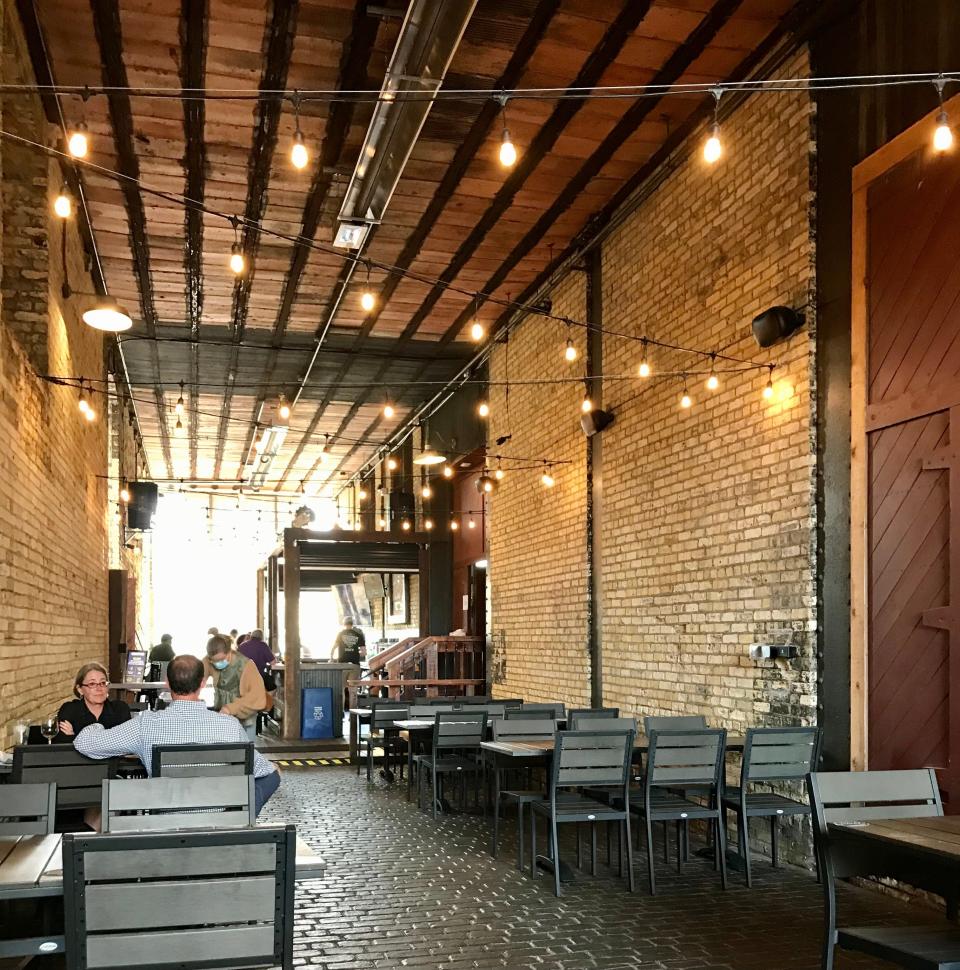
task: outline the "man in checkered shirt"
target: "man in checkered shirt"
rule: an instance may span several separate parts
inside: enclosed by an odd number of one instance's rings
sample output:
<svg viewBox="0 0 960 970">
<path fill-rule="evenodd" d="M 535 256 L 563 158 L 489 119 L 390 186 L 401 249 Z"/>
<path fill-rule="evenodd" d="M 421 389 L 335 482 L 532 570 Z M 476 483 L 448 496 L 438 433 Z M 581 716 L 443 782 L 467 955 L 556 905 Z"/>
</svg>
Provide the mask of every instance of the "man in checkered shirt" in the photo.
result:
<svg viewBox="0 0 960 970">
<path fill-rule="evenodd" d="M 75 750 L 92 759 L 103 759 L 132 754 L 138 755 L 149 774 L 152 766 L 152 750 L 155 745 L 181 744 L 246 743 L 249 739 L 242 725 L 233 716 L 210 711 L 199 697 L 203 682 L 204 666 L 196 657 L 181 655 L 168 664 L 167 674 L 172 700 L 164 711 L 146 711 L 117 727 L 108 729 L 97 723 L 91 724 L 77 735 L 74 742 Z M 275 766 L 255 750 L 253 771 L 257 815 L 279 786 L 280 776 Z"/>
</svg>

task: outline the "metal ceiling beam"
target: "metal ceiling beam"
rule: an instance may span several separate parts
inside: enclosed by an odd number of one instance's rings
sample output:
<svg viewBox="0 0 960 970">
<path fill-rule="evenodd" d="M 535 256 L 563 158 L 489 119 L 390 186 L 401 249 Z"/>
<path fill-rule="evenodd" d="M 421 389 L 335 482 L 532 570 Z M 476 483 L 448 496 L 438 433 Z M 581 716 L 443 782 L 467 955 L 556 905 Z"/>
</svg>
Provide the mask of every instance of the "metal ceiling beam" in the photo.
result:
<svg viewBox="0 0 960 970">
<path fill-rule="evenodd" d="M 199 427 L 199 351 L 200 329 L 203 310 L 203 212 L 196 206 L 186 206 L 184 210 L 185 226 L 184 250 L 186 315 L 191 342 L 190 379 L 190 405 L 188 419 L 190 450 L 190 473 L 194 478 L 197 473 L 197 451 Z M 181 60 L 180 67 L 180 84 L 185 89 L 195 90 L 204 88 L 208 30 L 209 0 L 182 0 L 180 19 Z M 202 204 L 205 196 L 206 150 L 204 138 L 205 130 L 205 103 L 202 99 L 184 98 L 182 103 L 185 146 L 184 162 L 185 172 L 185 196 Z"/>
<path fill-rule="evenodd" d="M 117 170 L 126 177 L 120 187 L 124 200 L 128 223 L 128 234 L 143 323 L 148 336 L 155 336 L 157 319 L 150 265 L 150 255 L 144 204 L 137 184 L 140 174 L 138 159 L 135 148 L 135 138 L 130 98 L 126 91 L 129 85 L 122 52 L 123 35 L 118 0 L 89 0 L 101 63 L 102 84 L 113 89 L 107 96 L 108 108 L 114 139 Z M 160 383 L 159 356 L 155 344 L 151 347 L 155 381 L 153 390 L 161 436 L 162 449 L 168 475 L 173 474 L 169 437 L 164 418 L 165 403 Z"/>
<path fill-rule="evenodd" d="M 500 113 L 497 102 L 487 101 L 482 106 L 466 138 L 462 141 L 418 224 L 407 240 L 395 263 L 401 270 L 409 269 L 488 136 Z M 561 4 L 561 0 L 541 0 L 496 85 L 502 88 L 514 88 L 521 80 L 529 63 Z M 383 283 L 375 310 L 367 316 L 354 344 L 357 351 L 373 330 L 383 310 L 400 284 L 402 277 L 390 274 Z M 316 430 L 324 411 L 331 401 L 339 385 L 346 378 L 350 365 L 348 361 L 341 367 L 333 386 L 318 406 L 315 416 L 289 464 L 293 465 Z M 334 316 L 330 312 L 318 332 L 314 358 L 329 332 Z M 335 286 L 335 293 L 342 297 L 349 280 L 349 273 L 341 270 L 341 277 Z M 298 393 L 309 379 L 312 360 Z M 289 472 L 285 470 L 280 481 L 285 481 Z M 354 263 L 343 268 L 352 272 Z M 341 423 L 337 433 L 341 433 L 345 424 Z"/>
<path fill-rule="evenodd" d="M 260 234 L 258 227 L 266 209 L 269 183 L 283 101 L 274 97 L 257 101 L 255 129 L 248 164 L 248 190 L 244 215 L 246 223 L 242 233 L 242 246 L 247 262 L 247 270 L 234 284 L 232 324 L 234 342 L 239 345 L 244 335 L 251 291 L 256 271 Z M 264 64 L 259 90 L 282 90 L 286 88 L 288 71 L 295 39 L 299 0 L 273 0 L 263 42 Z M 232 396 L 232 385 L 236 372 L 238 350 L 234 350 L 232 362 L 227 371 L 227 386 L 222 403 L 214 477 L 220 477 Z"/>
</svg>

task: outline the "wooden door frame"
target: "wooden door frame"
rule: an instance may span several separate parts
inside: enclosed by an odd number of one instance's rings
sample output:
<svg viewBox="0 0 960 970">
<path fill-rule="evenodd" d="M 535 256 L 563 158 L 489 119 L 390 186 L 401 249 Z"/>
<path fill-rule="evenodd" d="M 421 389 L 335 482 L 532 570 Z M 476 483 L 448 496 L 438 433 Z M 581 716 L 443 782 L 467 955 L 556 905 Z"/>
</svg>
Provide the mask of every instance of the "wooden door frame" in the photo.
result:
<svg viewBox="0 0 960 970">
<path fill-rule="evenodd" d="M 868 340 L 867 272 L 868 266 L 868 194 L 871 184 L 918 151 L 931 149 L 938 107 L 854 167 L 852 177 L 851 408 L 850 527 L 850 766 L 852 770 L 867 770 L 868 759 L 869 537 L 869 482 L 867 428 Z M 944 102 L 949 115 L 955 122 L 960 112 L 960 94 Z M 951 153 L 960 157 L 960 144 L 956 140 Z"/>
</svg>

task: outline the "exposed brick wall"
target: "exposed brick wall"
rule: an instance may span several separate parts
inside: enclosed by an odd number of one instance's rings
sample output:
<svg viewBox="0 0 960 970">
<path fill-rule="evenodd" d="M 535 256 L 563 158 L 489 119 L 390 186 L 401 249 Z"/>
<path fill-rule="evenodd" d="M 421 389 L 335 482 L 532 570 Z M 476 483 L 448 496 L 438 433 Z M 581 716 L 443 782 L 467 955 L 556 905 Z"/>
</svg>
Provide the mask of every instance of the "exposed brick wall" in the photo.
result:
<svg viewBox="0 0 960 970">
<path fill-rule="evenodd" d="M 11 743 L 13 723 L 49 715 L 68 697 L 75 670 L 83 662 L 107 657 L 107 496 L 105 479 L 107 438 L 103 398 L 94 401 L 100 419 L 90 424 L 79 415 L 77 391 L 38 380 L 38 363 L 45 357 L 44 371 L 64 375 L 103 376 L 103 337 L 81 324 L 74 305 L 64 305 L 60 293 L 63 275 L 59 245 L 35 246 L 36 239 L 59 240 L 60 224 L 48 224 L 52 193 L 59 189 L 58 174 L 50 169 L 48 198 L 41 207 L 32 206 L 30 224 L 7 219 L 7 198 L 33 197 L 37 175 L 34 164 L 25 169 L 6 141 L 0 147 L 4 201 L 2 295 L 0 306 L 0 452 L 6 457 L 0 481 L 0 747 Z M 5 65 L 15 56 L 21 76 L 28 76 L 19 29 L 7 5 L 0 40 Z M 86 277 L 73 219 L 67 225 L 67 250 L 74 289 L 91 291 Z M 45 253 L 47 268 L 34 277 L 10 254 L 20 247 L 36 258 Z M 20 98 L 17 103 L 20 119 L 39 116 L 36 103 Z M 42 127 L 31 136 L 42 143 L 49 134 Z M 29 327 L 21 313 L 24 306 L 32 307 Z M 3 125 L 10 121 L 10 105 L 4 104 Z"/>
<path fill-rule="evenodd" d="M 772 403 L 760 395 L 767 376 L 756 371 L 722 374 L 718 392 L 704 389 L 705 373 L 688 378 L 693 409 L 679 409 L 682 379 L 606 380 L 603 399 L 617 419 L 603 434 L 600 546 L 604 702 L 628 713 L 705 713 L 711 723 L 737 729 L 756 724 L 811 722 L 815 716 L 815 666 L 811 633 L 815 628 L 812 404 L 813 344 L 812 267 L 811 104 L 802 93 L 754 97 L 723 122 L 724 158 L 712 169 L 702 162 L 699 139 L 685 146 L 668 176 L 602 245 L 603 321 L 608 330 L 774 363 L 778 395 Z M 510 452 L 570 458 L 571 464 L 556 468 L 557 488 L 547 492 L 530 471 L 508 476 L 491 502 L 490 543 L 494 664 L 503 663 L 499 694 L 589 703 L 586 591 L 586 444 L 577 426 L 581 387 L 513 388 L 509 427 L 500 407 L 492 414 L 490 438 L 511 431 Z M 559 326 L 531 317 L 509 340 L 511 378 L 559 377 L 582 365 L 583 332 L 576 334 L 582 357 L 572 366 L 561 357 L 565 335 Z M 759 352 L 748 325 L 755 314 L 776 303 L 805 308 L 807 327 L 785 344 Z M 636 342 L 604 335 L 603 373 L 635 375 L 641 352 Z M 563 279 L 552 295 L 557 312 L 585 320 L 582 272 Z M 749 644 L 774 638 L 799 644 L 801 657 L 795 662 L 754 662 L 747 657 Z M 704 367 L 680 352 L 652 351 L 656 373 Z M 505 353 L 499 346 L 492 355 L 491 380 L 505 378 Z M 809 71 L 805 55 L 798 55 L 783 71 L 795 77 Z"/>
</svg>

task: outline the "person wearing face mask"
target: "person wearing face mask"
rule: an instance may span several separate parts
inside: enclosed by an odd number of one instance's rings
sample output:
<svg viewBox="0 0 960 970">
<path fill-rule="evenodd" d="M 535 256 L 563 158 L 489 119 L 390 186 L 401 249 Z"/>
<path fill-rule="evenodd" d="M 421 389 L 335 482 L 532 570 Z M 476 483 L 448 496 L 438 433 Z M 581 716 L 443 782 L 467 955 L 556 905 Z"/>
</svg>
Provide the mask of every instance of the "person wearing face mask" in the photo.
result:
<svg viewBox="0 0 960 970">
<path fill-rule="evenodd" d="M 266 706 L 266 696 L 261 675 L 255 664 L 234 649 L 229 638 L 219 634 L 210 637 L 206 646 L 207 655 L 204 661 L 204 677 L 212 677 L 214 689 L 214 709 L 224 714 L 233 716 L 241 722 L 250 740 L 255 741 L 257 714 Z"/>
</svg>

